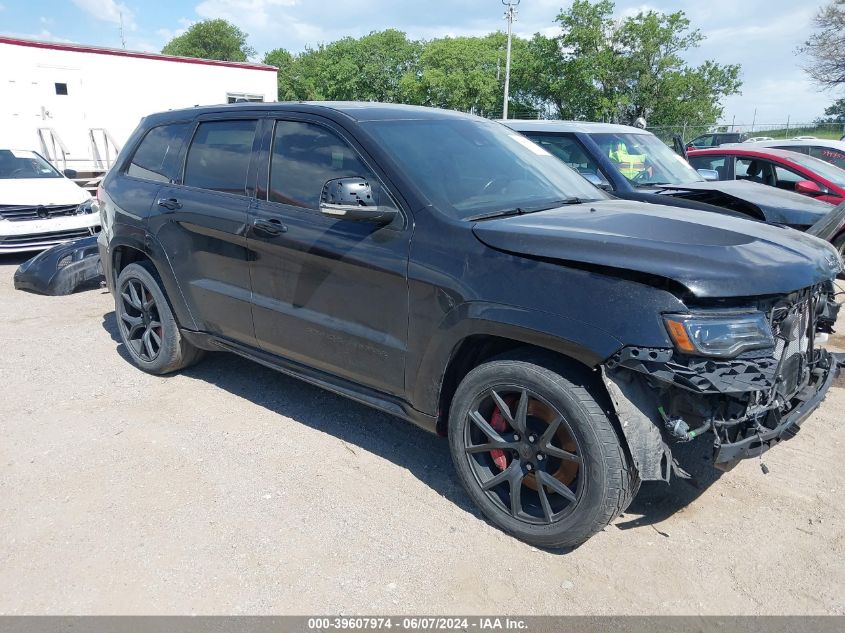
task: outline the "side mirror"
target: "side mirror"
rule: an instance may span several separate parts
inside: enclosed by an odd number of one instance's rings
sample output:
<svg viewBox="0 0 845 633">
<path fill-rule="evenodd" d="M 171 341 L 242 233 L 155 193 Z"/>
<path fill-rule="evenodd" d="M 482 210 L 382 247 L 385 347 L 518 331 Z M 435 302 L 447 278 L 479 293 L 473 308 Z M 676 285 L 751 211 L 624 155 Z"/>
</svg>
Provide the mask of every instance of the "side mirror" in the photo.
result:
<svg viewBox="0 0 845 633">
<path fill-rule="evenodd" d="M 720 175 L 718 171 L 709 169 L 698 169 L 697 171 L 700 176 L 706 181 L 720 181 Z"/>
<path fill-rule="evenodd" d="M 800 181 L 795 184 L 795 191 L 802 194 L 813 196 L 818 196 L 826 193 L 815 181 L 804 180 L 806 181 Z"/>
<path fill-rule="evenodd" d="M 386 224 L 393 220 L 397 213 L 396 209 L 392 207 L 379 206 L 377 197 L 367 179 L 358 177 L 331 179 L 324 184 L 321 195 L 320 210 L 323 214 L 337 219 L 369 221 Z"/>
<path fill-rule="evenodd" d="M 63 175 L 70 179 L 72 179 L 77 178 L 78 174 L 78 172 L 73 169 L 67 168 L 62 171 Z"/>
</svg>

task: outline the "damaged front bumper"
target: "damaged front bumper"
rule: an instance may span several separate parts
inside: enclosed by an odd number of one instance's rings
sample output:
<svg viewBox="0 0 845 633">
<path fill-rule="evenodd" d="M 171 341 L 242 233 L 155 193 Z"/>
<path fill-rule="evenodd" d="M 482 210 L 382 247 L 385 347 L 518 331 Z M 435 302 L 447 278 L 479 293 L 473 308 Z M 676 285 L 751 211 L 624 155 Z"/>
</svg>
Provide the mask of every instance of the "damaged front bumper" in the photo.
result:
<svg viewBox="0 0 845 633">
<path fill-rule="evenodd" d="M 818 349 L 814 351 L 805 376 L 786 397 L 776 392 L 784 383 L 783 364 L 771 358 L 721 360 L 680 358 L 670 349 L 625 348 L 608 361 L 602 369 L 604 380 L 635 464 L 643 480 L 669 480 L 673 471 L 683 474 L 672 461 L 672 443 L 689 441 L 706 434 L 713 437 L 713 463 L 717 468 L 728 470 L 740 460 L 758 456 L 781 441 L 793 437 L 807 418 L 822 402 L 845 362 L 845 356 Z"/>
<path fill-rule="evenodd" d="M 825 352 L 828 358 L 827 367 L 815 369 L 813 379 L 795 398 L 792 410 L 780 418 L 780 422 L 773 428 L 751 429 L 740 439 L 727 443 L 717 443 L 714 448 L 714 465 L 718 468 L 727 470 L 740 460 L 753 457 L 757 457 L 781 441 L 794 437 L 800 429 L 802 423 L 819 407 L 833 383 L 838 376 L 841 368 L 845 366 L 845 354 L 836 354 Z"/>
</svg>

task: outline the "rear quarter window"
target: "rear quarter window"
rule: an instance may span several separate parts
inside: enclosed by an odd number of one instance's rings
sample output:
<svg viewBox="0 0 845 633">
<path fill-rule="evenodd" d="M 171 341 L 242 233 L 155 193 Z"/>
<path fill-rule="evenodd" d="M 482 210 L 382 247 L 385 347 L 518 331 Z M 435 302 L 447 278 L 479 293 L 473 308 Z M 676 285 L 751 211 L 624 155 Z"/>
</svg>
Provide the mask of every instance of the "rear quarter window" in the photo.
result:
<svg viewBox="0 0 845 633">
<path fill-rule="evenodd" d="M 135 151 L 126 171 L 127 175 L 137 178 L 158 182 L 172 182 L 177 178 L 180 168 L 179 157 L 189 126 L 188 122 L 158 126 L 149 130 Z"/>
</svg>

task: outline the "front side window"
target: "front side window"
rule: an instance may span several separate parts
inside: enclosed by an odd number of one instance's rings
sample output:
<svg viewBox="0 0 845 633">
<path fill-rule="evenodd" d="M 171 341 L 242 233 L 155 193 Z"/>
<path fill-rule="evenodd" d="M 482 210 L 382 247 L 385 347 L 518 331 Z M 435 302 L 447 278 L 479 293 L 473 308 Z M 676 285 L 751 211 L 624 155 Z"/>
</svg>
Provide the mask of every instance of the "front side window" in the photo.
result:
<svg viewBox="0 0 845 633">
<path fill-rule="evenodd" d="M 270 185 L 267 197 L 269 201 L 309 209 L 318 209 L 323 188 L 327 181 L 347 177 L 363 177 L 371 180 L 371 186 L 376 187 L 377 183 L 371 172 L 363 163 L 350 145 L 329 129 L 313 123 L 290 121 L 276 121 L 270 168 Z"/>
<path fill-rule="evenodd" d="M 37 153 L 26 150 L 18 150 L 0 149 L 0 179 L 22 179 L 45 178 L 59 178 L 64 177 L 55 168 Z"/>
<path fill-rule="evenodd" d="M 536 132 L 527 132 L 523 134 L 561 160 L 571 168 L 585 176 L 596 176 L 603 186 L 609 186 L 610 184 L 598 165 L 588 154 L 579 141 L 570 135 Z"/>
<path fill-rule="evenodd" d="M 605 155 L 614 163 L 621 174 L 633 184 L 638 186 L 677 185 L 701 181 L 701 177 L 690 165 L 687 161 L 673 151 L 655 136 L 649 133 L 638 133 L 620 132 L 618 133 L 599 133 L 590 135 Z"/>
<path fill-rule="evenodd" d="M 127 175 L 138 178 L 158 182 L 172 182 L 177 178 L 180 166 L 178 161 L 180 152 L 189 127 L 189 123 L 178 123 L 155 127 L 148 132 L 136 149 L 127 169 Z"/>
<path fill-rule="evenodd" d="M 188 152 L 185 168 L 184 184 L 190 186 L 227 193 L 246 195 L 247 178 L 257 123 L 255 120 L 204 121 L 198 127 Z"/>
</svg>

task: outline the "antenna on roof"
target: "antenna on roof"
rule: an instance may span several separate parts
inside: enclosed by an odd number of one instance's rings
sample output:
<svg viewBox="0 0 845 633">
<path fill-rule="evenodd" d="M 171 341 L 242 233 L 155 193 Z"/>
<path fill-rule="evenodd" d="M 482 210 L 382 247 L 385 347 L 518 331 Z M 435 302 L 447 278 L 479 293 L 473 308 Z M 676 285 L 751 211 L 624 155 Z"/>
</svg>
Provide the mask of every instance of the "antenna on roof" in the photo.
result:
<svg viewBox="0 0 845 633">
<path fill-rule="evenodd" d="M 119 25 L 119 29 L 122 48 L 126 49 L 126 44 L 124 35 L 124 31 L 122 11 L 119 14 L 120 21 Z"/>
</svg>

